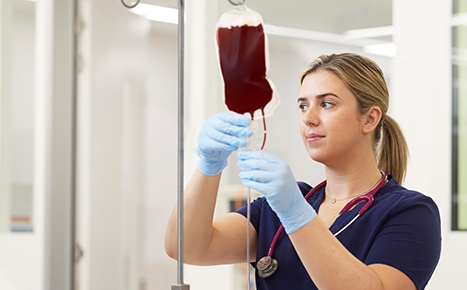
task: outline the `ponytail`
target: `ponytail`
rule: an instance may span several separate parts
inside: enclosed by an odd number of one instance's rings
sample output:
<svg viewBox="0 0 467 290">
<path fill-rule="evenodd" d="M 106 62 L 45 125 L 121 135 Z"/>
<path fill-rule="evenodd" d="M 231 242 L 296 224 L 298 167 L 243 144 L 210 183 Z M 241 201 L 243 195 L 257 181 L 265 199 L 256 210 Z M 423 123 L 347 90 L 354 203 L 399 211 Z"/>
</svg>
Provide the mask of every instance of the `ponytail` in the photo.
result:
<svg viewBox="0 0 467 290">
<path fill-rule="evenodd" d="M 378 167 L 385 172 L 394 176 L 399 183 L 402 184 L 405 178 L 409 156 L 408 146 L 402 131 L 399 125 L 392 117 L 385 115 L 382 124 L 382 129 L 381 140 L 378 152 Z"/>
</svg>

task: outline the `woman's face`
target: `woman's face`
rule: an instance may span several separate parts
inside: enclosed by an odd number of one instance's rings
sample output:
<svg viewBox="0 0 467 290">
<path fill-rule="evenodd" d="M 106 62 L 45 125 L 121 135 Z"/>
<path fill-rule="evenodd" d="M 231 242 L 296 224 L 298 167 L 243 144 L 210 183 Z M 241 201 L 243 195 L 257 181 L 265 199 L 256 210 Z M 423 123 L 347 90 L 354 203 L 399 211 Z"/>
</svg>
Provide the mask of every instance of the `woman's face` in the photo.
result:
<svg viewBox="0 0 467 290">
<path fill-rule="evenodd" d="M 341 79 L 334 74 L 324 70 L 307 74 L 302 84 L 298 104 L 301 112 L 300 125 L 300 132 L 306 149 L 312 159 L 325 165 L 330 166 L 334 164 L 341 164 L 346 161 L 352 162 L 352 157 L 356 154 L 360 154 L 362 150 L 368 150 L 363 144 L 367 142 L 362 131 L 364 122 L 358 111 L 356 98 L 347 87 Z"/>
</svg>

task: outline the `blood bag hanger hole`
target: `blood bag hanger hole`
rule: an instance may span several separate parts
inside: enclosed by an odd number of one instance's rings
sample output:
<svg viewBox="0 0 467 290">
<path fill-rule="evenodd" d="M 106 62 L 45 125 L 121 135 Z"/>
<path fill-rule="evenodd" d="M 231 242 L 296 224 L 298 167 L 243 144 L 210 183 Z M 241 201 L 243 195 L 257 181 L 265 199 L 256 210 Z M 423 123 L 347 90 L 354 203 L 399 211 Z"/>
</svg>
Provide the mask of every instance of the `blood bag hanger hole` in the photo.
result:
<svg viewBox="0 0 467 290">
<path fill-rule="evenodd" d="M 242 0 L 236 1 L 228 0 L 228 2 L 229 2 L 233 5 L 237 6 L 239 5 L 243 5 L 246 1 L 247 0 Z"/>
<path fill-rule="evenodd" d="M 140 2 L 140 0 L 136 0 L 133 4 L 128 4 L 124 1 L 126 0 L 121 0 L 121 2 L 123 5 L 124 6 L 129 9 L 135 8 Z M 230 3 L 230 0 L 229 1 Z"/>
</svg>

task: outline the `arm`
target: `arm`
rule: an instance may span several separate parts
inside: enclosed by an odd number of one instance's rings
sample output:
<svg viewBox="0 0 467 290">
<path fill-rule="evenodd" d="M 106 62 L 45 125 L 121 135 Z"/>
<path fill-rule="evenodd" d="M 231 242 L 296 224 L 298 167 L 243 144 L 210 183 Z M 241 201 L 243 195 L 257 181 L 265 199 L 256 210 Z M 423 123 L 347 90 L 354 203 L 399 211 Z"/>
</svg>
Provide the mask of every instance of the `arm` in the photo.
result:
<svg viewBox="0 0 467 290">
<path fill-rule="evenodd" d="M 190 180 L 185 190 L 184 197 L 184 237 L 187 242 L 184 245 L 185 262 L 193 264 L 206 265 L 241 262 L 246 260 L 246 243 L 247 219 L 241 215 L 233 213 L 214 219 L 214 212 L 222 170 L 226 167 L 229 155 L 240 147 L 246 146 L 245 137 L 251 136 L 252 131 L 246 127 L 251 123 L 250 119 L 242 115 L 230 113 L 220 113 L 210 118 L 204 125 L 199 135 L 198 144 L 198 154 L 200 158 L 197 169 Z M 177 258 L 177 205 L 170 216 L 165 237 L 165 248 L 168 255 L 173 258 Z M 255 246 L 256 236 L 254 227 L 250 225 L 252 239 L 251 244 Z"/>
<path fill-rule="evenodd" d="M 238 165 L 243 171 L 239 175 L 245 185 L 264 194 L 270 206 L 276 213 L 283 224 L 302 262 L 310 277 L 319 289 L 415 289 L 414 283 L 404 274 L 395 268 L 383 264 L 366 265 L 351 254 L 332 234 L 324 224 L 314 210 L 304 199 L 287 164 L 278 158 L 263 152 L 238 152 L 239 160 Z"/>
<path fill-rule="evenodd" d="M 187 242 L 184 243 L 184 255 L 186 263 L 200 265 L 209 265 L 235 263 L 245 262 L 246 245 L 247 219 L 242 215 L 235 213 L 230 213 L 213 219 L 219 184 L 221 175 L 211 176 L 207 176 L 197 169 L 190 180 L 185 190 L 184 213 L 184 233 L 184 237 Z M 177 207 L 175 207 L 170 217 L 165 236 L 165 248 L 168 255 L 176 260 L 177 256 Z M 257 239 L 254 227 L 250 225 L 250 235 L 251 255 L 254 260 Z"/>
<path fill-rule="evenodd" d="M 393 267 L 381 264 L 366 265 L 351 254 L 332 234 L 319 217 L 318 217 L 296 231 L 288 234 L 296 250 L 308 273 L 319 289 L 416 289 L 414 283 L 404 273 Z M 326 260 L 326 264 L 321 262 Z"/>
</svg>

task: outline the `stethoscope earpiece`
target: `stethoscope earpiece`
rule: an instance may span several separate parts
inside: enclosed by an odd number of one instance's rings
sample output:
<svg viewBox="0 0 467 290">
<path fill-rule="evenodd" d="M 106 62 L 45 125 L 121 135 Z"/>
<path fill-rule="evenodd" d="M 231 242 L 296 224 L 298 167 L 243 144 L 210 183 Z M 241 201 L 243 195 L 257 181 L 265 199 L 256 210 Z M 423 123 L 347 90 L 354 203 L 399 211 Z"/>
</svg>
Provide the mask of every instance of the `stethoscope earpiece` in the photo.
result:
<svg viewBox="0 0 467 290">
<path fill-rule="evenodd" d="M 264 256 L 257 262 L 256 269 L 257 267 L 258 275 L 262 278 L 267 278 L 273 275 L 276 271 L 278 267 L 278 261 L 269 256 Z"/>
</svg>

